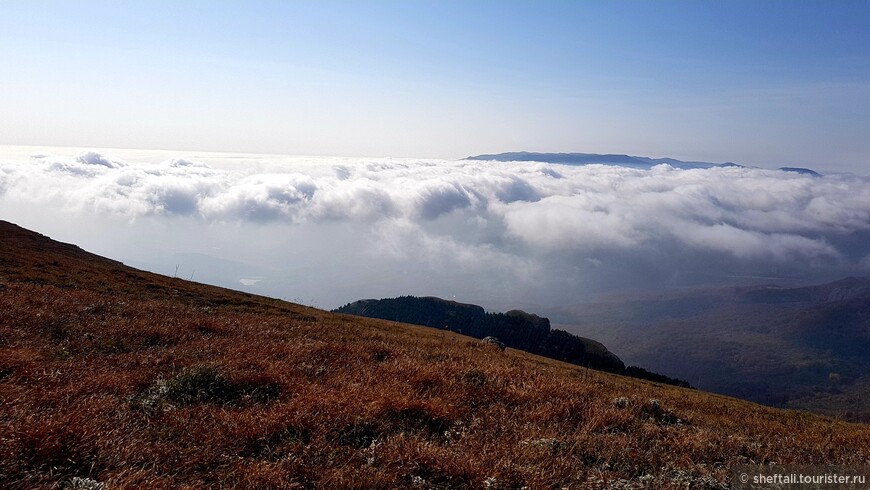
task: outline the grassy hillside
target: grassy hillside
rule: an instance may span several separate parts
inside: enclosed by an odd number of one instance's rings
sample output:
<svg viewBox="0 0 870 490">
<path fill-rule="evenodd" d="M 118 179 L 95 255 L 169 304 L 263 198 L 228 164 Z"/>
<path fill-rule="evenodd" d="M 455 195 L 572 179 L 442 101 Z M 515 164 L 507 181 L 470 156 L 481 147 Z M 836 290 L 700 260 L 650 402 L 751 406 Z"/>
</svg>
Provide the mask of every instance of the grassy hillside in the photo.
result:
<svg viewBox="0 0 870 490">
<path fill-rule="evenodd" d="M 444 331 L 328 313 L 287 303 L 137 271 L 0 222 L 0 480 L 5 488 L 62 488 L 66 485 L 101 482 L 112 488 L 520 488 L 635 488 L 726 488 L 728 469 L 738 464 L 870 464 L 870 427 L 797 412 L 773 409 L 733 399 L 593 371 L 511 350 L 503 352 L 479 341 Z"/>
<path fill-rule="evenodd" d="M 800 407 L 857 420 L 870 421 L 870 412 L 860 400 L 870 397 L 867 387 L 870 382 L 870 278 L 848 278 L 834 283 L 800 288 L 781 288 L 766 286 L 667 292 L 588 305 L 580 305 L 548 313 L 561 328 L 602 341 L 627 363 L 636 363 L 657 371 L 686 379 L 699 388 L 774 405 Z"/>
</svg>

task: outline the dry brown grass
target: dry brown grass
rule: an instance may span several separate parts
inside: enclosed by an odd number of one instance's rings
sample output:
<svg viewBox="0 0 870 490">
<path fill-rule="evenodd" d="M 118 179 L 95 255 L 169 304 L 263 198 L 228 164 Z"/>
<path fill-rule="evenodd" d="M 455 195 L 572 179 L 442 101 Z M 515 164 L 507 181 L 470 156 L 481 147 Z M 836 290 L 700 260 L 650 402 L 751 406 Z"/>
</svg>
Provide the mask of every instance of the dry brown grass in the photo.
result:
<svg viewBox="0 0 870 490">
<path fill-rule="evenodd" d="M 27 272 L 39 255 L 11 247 L 8 240 L 0 251 L 0 481 L 8 488 L 62 487 L 74 477 L 86 477 L 116 488 L 464 488 L 556 488 L 629 488 L 630 483 L 659 488 L 719 488 L 731 466 L 748 463 L 865 465 L 870 463 L 870 427 L 797 412 L 773 409 L 729 398 L 600 373 L 511 350 L 503 352 L 470 338 L 430 329 L 344 316 L 134 271 L 114 262 L 77 271 L 79 257 L 57 259 L 67 276 L 54 285 L 49 274 Z M 158 284 L 160 292 L 136 284 Z"/>
</svg>

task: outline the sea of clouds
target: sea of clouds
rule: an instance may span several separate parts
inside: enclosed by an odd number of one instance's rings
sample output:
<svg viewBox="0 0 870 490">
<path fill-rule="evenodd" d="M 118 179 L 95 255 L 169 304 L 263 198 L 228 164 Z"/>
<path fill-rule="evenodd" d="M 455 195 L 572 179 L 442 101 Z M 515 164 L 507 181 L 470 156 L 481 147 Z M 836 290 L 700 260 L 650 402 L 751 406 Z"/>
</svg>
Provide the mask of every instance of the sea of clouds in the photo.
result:
<svg viewBox="0 0 870 490">
<path fill-rule="evenodd" d="M 663 164 L 648 170 L 599 165 L 573 166 L 529 162 L 457 161 L 401 159 L 214 156 L 141 154 L 125 160 L 104 151 L 53 154 L 47 151 L 16 159 L 0 159 L 0 217 L 130 263 L 167 273 L 182 267 L 182 276 L 330 307 L 364 297 L 429 294 L 476 302 L 496 308 L 586 301 L 601 291 L 726 283 L 741 280 L 810 282 L 870 272 L 870 177 L 843 174 L 818 177 L 774 170 L 734 167 L 681 170 Z"/>
</svg>

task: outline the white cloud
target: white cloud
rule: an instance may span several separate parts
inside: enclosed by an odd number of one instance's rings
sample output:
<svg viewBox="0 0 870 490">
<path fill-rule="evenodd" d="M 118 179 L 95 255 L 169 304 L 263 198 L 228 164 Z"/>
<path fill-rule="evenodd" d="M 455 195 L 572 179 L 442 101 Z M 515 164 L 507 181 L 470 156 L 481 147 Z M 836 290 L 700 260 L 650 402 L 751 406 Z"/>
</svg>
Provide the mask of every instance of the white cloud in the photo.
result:
<svg viewBox="0 0 870 490">
<path fill-rule="evenodd" d="M 649 269 L 690 267 L 716 256 L 722 270 L 771 264 L 802 271 L 810 267 L 846 270 L 870 254 L 870 245 L 861 240 L 841 240 L 870 232 L 870 178 L 835 174 L 817 178 L 794 173 L 736 167 L 682 170 L 660 165 L 650 170 L 594 165 L 576 167 L 535 163 L 335 158 L 172 158 L 143 163 L 123 161 L 95 151 L 71 156 L 35 155 L 24 161 L 0 161 L 0 204 L 4 219 L 15 220 L 16 209 L 31 208 L 62 215 L 115 216 L 127 220 L 184 218 L 203 225 L 233 223 L 289 227 L 345 222 L 365 231 L 365 237 L 341 236 L 342 240 L 377 243 L 372 249 L 386 259 L 421 260 L 432 269 L 448 266 L 479 270 L 515 269 L 519 278 L 571 272 L 579 276 L 632 267 L 648 262 Z"/>
<path fill-rule="evenodd" d="M 740 258 L 756 258 L 779 262 L 794 260 L 824 258 L 839 259 L 840 255 L 835 249 L 824 241 L 791 234 L 766 233 L 738 228 L 732 225 L 723 223 L 708 226 L 685 222 L 672 227 L 674 235 L 688 245 L 706 249 Z"/>
</svg>

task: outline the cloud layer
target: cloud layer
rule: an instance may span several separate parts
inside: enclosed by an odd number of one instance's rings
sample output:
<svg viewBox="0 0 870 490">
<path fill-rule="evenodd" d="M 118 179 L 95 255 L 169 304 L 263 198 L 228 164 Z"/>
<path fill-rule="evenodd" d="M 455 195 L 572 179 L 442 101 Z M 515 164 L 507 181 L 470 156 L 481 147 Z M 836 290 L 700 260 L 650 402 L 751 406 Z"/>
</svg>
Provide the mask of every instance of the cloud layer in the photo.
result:
<svg viewBox="0 0 870 490">
<path fill-rule="evenodd" d="M 829 175 L 821 178 L 778 171 L 734 167 L 681 170 L 662 165 L 646 170 L 597 165 L 575 166 L 520 162 L 300 158 L 235 160 L 175 158 L 157 162 L 129 162 L 92 151 L 71 156 L 35 155 L 26 160 L 0 161 L 0 209 L 4 219 L 15 220 L 17 211 L 26 208 L 75 216 L 119 218 L 130 225 L 183 218 L 196 226 L 260 226 L 300 231 L 328 227 L 349 247 L 364 244 L 368 253 L 383 260 L 415 261 L 423 271 L 454 267 L 502 277 L 509 268 L 520 286 L 549 288 L 566 281 L 575 286 L 621 280 L 641 284 L 630 275 L 644 274 L 649 283 L 664 280 L 666 275 L 710 275 L 757 270 L 763 267 L 807 275 L 868 268 L 870 248 L 861 237 L 870 233 L 870 178 L 850 175 Z M 358 236 L 345 236 L 351 227 Z"/>
</svg>

